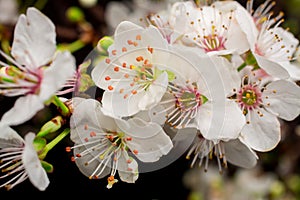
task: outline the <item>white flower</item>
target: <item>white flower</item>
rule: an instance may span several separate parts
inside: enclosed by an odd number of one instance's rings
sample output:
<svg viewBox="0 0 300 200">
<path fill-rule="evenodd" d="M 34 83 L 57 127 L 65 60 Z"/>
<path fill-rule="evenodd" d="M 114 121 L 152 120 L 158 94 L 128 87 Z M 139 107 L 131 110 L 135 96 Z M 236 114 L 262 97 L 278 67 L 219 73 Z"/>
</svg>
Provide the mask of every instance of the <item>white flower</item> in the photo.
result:
<svg viewBox="0 0 300 200">
<path fill-rule="evenodd" d="M 272 16 L 273 14 L 270 10 L 274 4 L 269 5 L 270 1 L 267 1 L 263 4 L 253 13 L 252 6 L 253 1 L 248 1 L 247 10 L 241 6 L 237 6 L 238 13 L 237 11 L 236 17 L 242 29 L 247 36 L 248 41 L 250 46 L 251 52 L 255 58 L 259 66 L 265 70 L 268 73 L 275 77 L 282 78 L 289 78 L 289 74 L 287 70 L 290 68 L 290 61 L 294 59 L 293 56 L 299 43 L 298 39 L 296 39 L 294 35 L 287 30 L 280 27 L 281 23 L 283 22 L 282 18 L 283 14 L 281 13 L 275 17 Z"/>
<path fill-rule="evenodd" d="M 247 42 L 246 35 L 242 31 L 240 27 L 235 18 L 235 10 L 233 9 L 228 10 L 217 4 L 217 6 L 213 4 L 209 6 L 202 6 L 198 8 L 194 6 L 187 7 L 184 18 L 186 19 L 185 24 L 189 25 L 189 29 L 186 30 L 182 39 L 187 45 L 193 45 L 199 48 L 203 51 L 209 54 L 216 54 L 220 55 L 236 53 L 241 54 L 248 50 L 249 46 Z M 228 4 L 232 3 L 229 0 Z"/>
<path fill-rule="evenodd" d="M 187 49 L 181 46 L 177 46 L 170 49 L 172 53 L 169 58 L 169 63 L 174 73 L 176 78 L 169 83 L 167 92 L 163 97 L 161 102 L 159 102 L 159 106 L 163 106 L 165 108 L 155 114 L 159 114 L 162 112 L 166 113 L 166 122 L 175 128 L 194 127 L 201 131 L 205 138 L 212 140 L 225 139 L 223 140 L 237 138 L 241 130 L 245 123 L 245 118 L 239 108 L 234 101 L 227 99 L 228 96 L 231 96 L 234 79 L 236 79 L 237 73 L 226 59 L 216 56 L 200 55 L 191 49 Z"/>
<path fill-rule="evenodd" d="M 286 80 L 275 80 L 267 74 L 262 69 L 251 71 L 246 67 L 241 74 L 242 78 L 241 83 L 241 87 L 236 89 L 236 99 L 247 119 L 247 123 L 242 130 L 241 137 L 252 149 L 259 151 L 268 151 L 274 148 L 280 140 L 281 135 L 280 130 L 280 124 L 277 118 L 280 118 L 289 121 L 294 119 L 300 114 L 300 88 L 294 82 Z"/>
<path fill-rule="evenodd" d="M 156 105 L 161 99 L 167 88 L 168 82 L 168 74 L 166 70 L 168 66 L 168 61 L 164 54 L 168 50 L 167 41 L 163 38 L 158 30 L 153 25 L 145 29 L 130 22 L 124 21 L 117 27 L 114 37 L 114 44 L 109 47 L 109 57 L 94 68 L 92 72 L 92 78 L 97 86 L 105 90 L 102 101 L 105 111 L 110 113 L 111 116 L 121 117 L 130 116 Z"/>
<path fill-rule="evenodd" d="M 186 159 L 190 159 L 191 155 L 193 155 L 191 166 L 192 167 L 197 163 L 199 167 L 204 166 L 204 170 L 207 171 L 208 167 L 208 163 L 212 156 L 215 155 L 218 165 L 218 169 L 221 174 L 223 167 L 227 168 L 227 161 L 237 166 L 245 168 L 251 168 L 255 166 L 257 162 L 257 157 L 256 153 L 238 139 L 231 140 L 225 141 L 220 140 L 217 143 L 206 139 L 202 136 L 200 132 L 198 132 L 187 154 Z M 178 134 L 185 134 L 186 129 L 183 129 L 178 132 Z"/>
<path fill-rule="evenodd" d="M 42 191 L 46 189 L 49 184 L 49 180 L 46 172 L 43 168 L 37 153 L 33 145 L 33 141 L 35 137 L 34 133 L 30 132 L 25 136 L 25 140 L 16 132 L 8 126 L 4 124 L 0 124 L 1 131 L 0 138 L 0 168 L 2 171 L 0 178 L 1 181 L 6 179 L 6 182 L 0 185 L 0 188 L 4 187 L 9 190 L 29 178 L 32 184 L 37 188 Z"/>
<path fill-rule="evenodd" d="M 135 158 L 143 162 L 154 162 L 159 160 L 161 156 L 167 154 L 173 146 L 171 139 L 167 136 L 163 130 L 158 124 L 150 122 L 148 123 L 138 118 L 132 118 L 127 121 L 112 118 L 103 114 L 100 103 L 92 99 L 88 99 L 80 102 L 74 109 L 73 115 L 71 117 L 71 140 L 75 143 L 73 147 L 68 148 L 68 150 L 74 149 L 74 159 L 81 172 L 85 175 L 91 178 L 101 178 L 109 175 L 108 180 L 108 189 L 116 182 L 115 175 L 117 171 L 121 180 L 130 183 L 134 183 L 138 177 L 138 164 Z"/>
<path fill-rule="evenodd" d="M 12 58 L 0 51 L 1 55 L 11 62 L 14 66 L 9 65 L 3 62 L 0 62 L 2 66 L 0 74 L 0 93 L 6 96 L 20 96 L 16 101 L 14 107 L 5 113 L 2 118 L 1 121 L 10 125 L 16 125 L 25 122 L 35 115 L 35 113 L 44 107 L 44 102 L 46 101 L 60 89 L 61 89 L 68 78 L 72 77 L 75 69 L 75 60 L 69 52 L 59 52 L 55 53 L 56 49 L 55 36 L 56 36 L 54 24 L 44 15 L 40 11 L 32 7 L 27 9 L 26 15 L 22 14 L 19 18 L 15 28 L 14 37 L 11 53 L 13 57 Z"/>
<path fill-rule="evenodd" d="M 122 21 L 128 21 L 141 25 L 146 25 L 147 21 L 146 20 L 147 16 L 153 13 L 155 13 L 165 9 L 175 1 L 173 0 L 162 0 L 158 1 L 154 0 L 134 0 L 131 2 L 125 2 L 111 1 L 107 4 L 105 14 L 105 19 L 110 29 L 114 30 Z"/>
<path fill-rule="evenodd" d="M 177 2 L 173 4 L 167 9 L 160 11 L 161 12 L 156 12 L 150 15 L 149 18 L 150 23 L 158 28 L 163 36 L 170 44 L 177 43 L 181 40 L 180 39 L 184 33 L 189 32 L 190 28 L 189 24 L 185 22 L 189 21 L 188 20 L 188 16 L 186 14 L 189 10 L 194 9 L 195 9 L 195 4 L 191 1 L 188 1 L 184 2 Z"/>
</svg>

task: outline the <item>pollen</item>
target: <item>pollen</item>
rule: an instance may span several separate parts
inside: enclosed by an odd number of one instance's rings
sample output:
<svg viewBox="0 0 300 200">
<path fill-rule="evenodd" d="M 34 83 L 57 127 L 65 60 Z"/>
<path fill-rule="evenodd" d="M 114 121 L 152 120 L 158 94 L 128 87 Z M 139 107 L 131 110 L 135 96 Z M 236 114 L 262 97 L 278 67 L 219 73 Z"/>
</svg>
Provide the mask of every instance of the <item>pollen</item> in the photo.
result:
<svg viewBox="0 0 300 200">
<path fill-rule="evenodd" d="M 145 59 L 141 56 L 139 56 L 136 58 L 136 62 L 137 60 L 139 62 L 144 60 Z"/>
<path fill-rule="evenodd" d="M 119 67 L 117 65 L 115 68 L 114 66 L 114 71 L 117 72 L 119 71 Z"/>
<path fill-rule="evenodd" d="M 114 89 L 113 86 L 109 85 L 108 87 L 108 91 L 109 89 L 110 91 Z"/>
<path fill-rule="evenodd" d="M 71 152 L 71 147 L 66 147 L 65 151 L 66 149 L 66 152 Z"/>
</svg>

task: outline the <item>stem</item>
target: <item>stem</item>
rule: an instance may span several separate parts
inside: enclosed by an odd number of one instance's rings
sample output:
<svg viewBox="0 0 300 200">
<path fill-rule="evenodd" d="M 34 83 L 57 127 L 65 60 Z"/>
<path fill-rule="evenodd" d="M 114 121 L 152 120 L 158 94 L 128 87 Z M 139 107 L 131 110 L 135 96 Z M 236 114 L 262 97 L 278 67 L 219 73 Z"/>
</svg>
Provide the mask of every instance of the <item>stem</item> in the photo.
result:
<svg viewBox="0 0 300 200">
<path fill-rule="evenodd" d="M 241 70 L 247 66 L 246 62 L 245 62 L 241 64 L 237 69 L 238 72 L 242 71 Z"/>
<path fill-rule="evenodd" d="M 71 52 L 72 53 L 84 47 L 85 45 L 85 43 L 79 39 L 71 43 L 67 44 L 62 44 L 58 46 L 58 49 L 61 50 L 67 50 Z"/>
<path fill-rule="evenodd" d="M 56 145 L 66 136 L 70 133 L 70 128 L 65 128 L 59 135 L 46 145 L 44 149 L 43 148 L 43 152 L 39 155 L 40 160 L 41 159 L 45 158 L 48 152 Z"/>
<path fill-rule="evenodd" d="M 55 95 L 54 97 L 53 95 L 52 103 L 56 105 L 59 109 L 61 113 L 64 117 L 69 116 L 70 116 L 71 113 L 68 107 Z"/>
</svg>

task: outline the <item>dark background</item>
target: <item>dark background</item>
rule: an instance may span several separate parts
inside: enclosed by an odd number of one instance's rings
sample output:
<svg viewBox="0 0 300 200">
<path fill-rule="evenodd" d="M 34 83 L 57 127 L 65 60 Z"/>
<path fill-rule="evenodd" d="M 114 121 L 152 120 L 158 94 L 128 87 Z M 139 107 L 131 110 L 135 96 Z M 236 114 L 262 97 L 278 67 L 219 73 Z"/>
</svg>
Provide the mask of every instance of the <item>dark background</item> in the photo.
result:
<svg viewBox="0 0 300 200">
<path fill-rule="evenodd" d="M 27 198 L 35 197 L 39 198 L 54 197 L 61 198 L 61 194 L 64 197 L 92 198 L 101 199 L 139 199 L 143 200 L 158 199 L 162 200 L 169 199 L 183 200 L 187 199 L 191 190 L 184 185 L 182 180 L 185 173 L 189 168 L 189 161 L 185 160 L 185 155 L 168 166 L 162 169 L 153 172 L 145 173 L 140 173 L 139 177 L 135 184 L 128 184 L 120 181 L 114 185 L 112 189 L 106 189 L 107 181 L 105 178 L 100 180 L 90 180 L 81 173 L 75 164 L 70 160 L 72 155 L 65 151 L 65 147 L 73 144 L 69 139 L 65 137 L 64 141 L 59 144 L 47 155 L 46 161 L 54 165 L 54 172 L 48 175 L 50 180 L 50 184 L 45 192 L 40 192 L 27 180 L 9 191 L 0 188 L 0 198 L 7 197 L 9 198 L 17 194 Z M 96 6 L 89 8 L 83 8 L 76 0 L 48 0 L 41 10 L 46 15 L 55 23 L 56 27 L 58 43 L 70 43 L 84 36 L 85 46 L 74 52 L 73 54 L 76 58 L 77 64 L 82 62 L 101 37 L 107 34 L 107 26 L 104 15 L 106 6 L 109 1 L 99 0 Z M 291 122 L 286 122 L 286 127 L 289 134 L 285 137 L 285 141 L 279 144 L 277 148 L 270 152 L 260 155 L 259 165 L 261 165 L 266 172 L 278 173 L 278 163 L 281 156 L 291 156 L 293 167 L 290 173 L 294 173 L 299 174 L 299 152 L 298 148 L 300 144 L 299 137 L 295 135 L 295 127 L 300 124 L 300 119 L 298 118 Z M 289 26 L 292 32 L 298 37 L 299 35 L 299 20 L 298 15 L 300 11 L 288 5 L 294 0 L 288 1 L 276 0 L 277 3 L 273 10 L 277 12 L 281 10 L 286 13 L 284 26 Z M 77 6 L 81 8 L 84 13 L 86 21 L 90 23 L 91 27 L 84 31 L 78 23 L 71 22 L 66 16 L 66 10 L 72 6 Z M 13 105 L 13 98 L 7 99 L 0 97 L 1 103 L 0 110 L 2 114 Z M 38 114 L 44 117 L 41 121 L 37 122 L 37 118 L 32 119 L 26 127 L 31 130 L 33 126 L 37 126 L 48 118 L 42 114 L 50 110 L 44 110 Z M 34 5 L 35 1 L 20 1 L 21 8 L 19 12 L 24 12 L 26 7 Z M 234 174 L 236 170 L 235 166 L 230 165 L 225 174 L 230 177 Z M 13 26 L 8 26 L 6 34 L 7 38 L 12 38 Z M 260 4 L 263 0 L 256 0 L 255 7 Z M 247 0 L 239 0 L 244 6 Z M 21 130 L 24 126 L 14 128 Z"/>
</svg>

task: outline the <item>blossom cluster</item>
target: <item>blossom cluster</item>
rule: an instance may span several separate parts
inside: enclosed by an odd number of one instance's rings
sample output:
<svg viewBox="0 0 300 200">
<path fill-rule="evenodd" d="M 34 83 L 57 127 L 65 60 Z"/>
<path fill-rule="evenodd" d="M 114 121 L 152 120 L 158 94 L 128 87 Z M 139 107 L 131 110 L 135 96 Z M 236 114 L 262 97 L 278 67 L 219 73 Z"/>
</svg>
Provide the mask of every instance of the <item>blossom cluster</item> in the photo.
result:
<svg viewBox="0 0 300 200">
<path fill-rule="evenodd" d="M 204 170 L 208 170 L 209 160 L 214 157 L 220 172 L 228 167 L 228 163 L 245 168 L 253 168 L 257 163 L 258 157 L 256 152 L 266 152 L 275 148 L 281 140 L 281 124 L 295 119 L 300 114 L 300 89 L 296 82 L 300 80 L 300 69 L 297 63 L 299 41 L 292 33 L 282 27 L 283 13 L 274 16 L 272 9 L 273 4 L 268 0 L 254 10 L 252 0 L 244 6 L 235 1 L 227 0 L 201 3 L 197 1 L 186 1 L 172 2 L 165 10 L 145 16 L 144 25 L 127 20 L 119 22 L 112 35 L 100 39 L 95 51 L 102 52 L 101 59 L 97 57 L 76 67 L 75 59 L 70 52 L 56 49 L 55 26 L 48 18 L 35 8 L 28 8 L 27 13 L 20 15 L 16 24 L 10 56 L 0 51 L 6 62 L 1 61 L 0 86 L 1 95 L 17 98 L 13 107 L 1 117 L 0 150 L 0 167 L 3 173 L 0 177 L 4 182 L 0 186 L 9 189 L 29 178 L 33 185 L 41 190 L 45 190 L 49 183 L 47 173 L 53 172 L 53 166 L 44 160 L 48 152 L 69 133 L 74 146 L 66 147 L 66 152 L 72 152 L 72 159 L 83 174 L 91 179 L 107 178 L 107 188 L 111 188 L 119 179 L 123 182 L 134 183 L 142 172 L 149 172 L 166 166 L 184 154 L 192 166 L 203 166 Z M 61 113 L 43 126 L 38 133 L 28 133 L 24 139 L 11 127 L 24 123 L 32 118 L 37 112 L 53 103 Z M 101 97 L 77 95 L 87 79 L 87 67 L 91 68 L 90 79 L 97 88 L 102 91 Z M 57 133 L 57 137 L 48 142 L 47 134 Z M 72 93 L 72 98 L 67 99 L 62 95 Z"/>
</svg>

